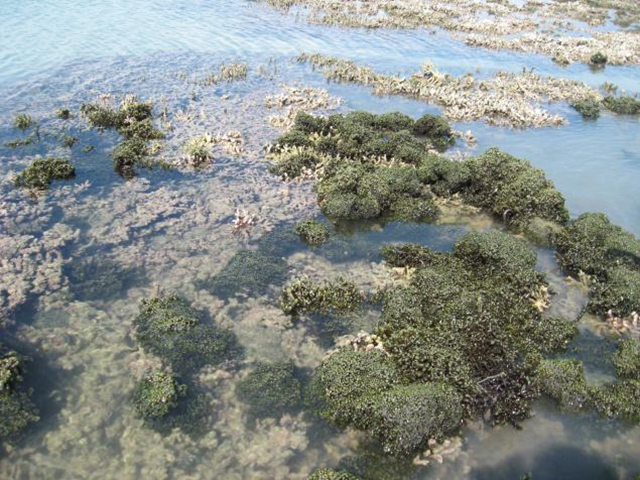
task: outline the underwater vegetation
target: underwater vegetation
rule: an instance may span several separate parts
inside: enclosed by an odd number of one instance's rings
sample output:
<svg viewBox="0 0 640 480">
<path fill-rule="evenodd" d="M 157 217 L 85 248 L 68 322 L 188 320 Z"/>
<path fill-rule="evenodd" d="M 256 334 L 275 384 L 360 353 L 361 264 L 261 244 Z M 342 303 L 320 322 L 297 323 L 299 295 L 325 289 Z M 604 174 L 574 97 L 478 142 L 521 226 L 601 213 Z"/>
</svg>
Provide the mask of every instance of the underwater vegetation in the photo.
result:
<svg viewBox="0 0 640 480">
<path fill-rule="evenodd" d="M 332 282 L 316 283 L 306 276 L 293 281 L 284 288 L 280 300 L 280 306 L 286 314 L 296 317 L 303 313 L 341 313 L 353 311 L 364 302 L 364 296 L 353 282 L 341 277 Z"/>
<path fill-rule="evenodd" d="M 173 375 L 160 371 L 155 371 L 146 376 L 138 382 L 135 388 L 133 396 L 133 404 L 137 414 L 144 419 L 158 419 L 166 416 L 170 411 L 176 407 L 180 398 L 186 394 L 186 386 L 179 384 Z"/>
<path fill-rule="evenodd" d="M 295 376 L 295 369 L 294 364 L 290 362 L 280 362 L 272 364 L 259 362 L 255 365 L 248 375 L 239 382 L 236 388 L 238 399 L 247 404 L 249 414 L 256 418 L 273 417 L 277 418 L 286 412 L 296 408 L 301 404 L 302 394 L 301 382 Z"/>
<path fill-rule="evenodd" d="M 56 117 L 63 120 L 67 120 L 71 118 L 71 113 L 70 109 L 66 108 L 61 108 L 56 111 Z"/>
<path fill-rule="evenodd" d="M 75 168 L 68 159 L 62 158 L 36 158 L 28 167 L 16 176 L 14 183 L 17 187 L 38 190 L 47 190 L 50 184 L 55 180 L 67 180 L 75 177 Z"/>
<path fill-rule="evenodd" d="M 132 402 L 137 414 L 151 426 L 161 431 L 169 431 L 173 428 L 179 428 L 188 433 L 198 433 L 203 427 L 202 418 L 206 416 L 207 402 L 194 384 L 192 376 L 201 368 L 208 365 L 213 366 L 242 357 L 244 352 L 234 333 L 211 324 L 202 322 L 198 313 L 185 299 L 174 293 L 156 296 L 141 302 L 139 315 L 133 320 L 136 341 L 145 352 L 157 356 L 172 373 L 165 371 L 154 371 L 138 382 L 133 393 Z"/>
<path fill-rule="evenodd" d="M 535 303 L 535 292 L 546 285 L 544 277 L 535 270 L 536 255 L 525 242 L 505 233 L 492 230 L 484 233 L 469 233 L 456 242 L 452 253 L 438 253 L 417 245 L 388 247 L 382 252 L 389 265 L 411 269 L 408 285 L 398 286 L 385 293 L 382 317 L 376 333 L 384 349 L 355 350 L 347 346 L 330 355 L 316 371 L 312 382 L 320 415 L 343 428 L 348 426 L 365 431 L 381 443 L 387 454 L 402 457 L 411 455 L 425 449 L 430 438 L 440 441 L 457 432 L 464 419 L 488 418 L 492 424 L 516 424 L 530 415 L 532 402 L 542 394 L 539 384 L 539 367 L 545 356 L 563 352 L 577 331 L 574 324 L 561 319 L 545 318 Z"/>
<path fill-rule="evenodd" d="M 449 197 L 458 194 L 469 204 L 486 209 L 515 230 L 522 230 L 536 220 L 564 224 L 569 218 L 562 195 L 546 177 L 543 171 L 535 168 L 528 162 L 492 148 L 480 156 L 461 161 L 455 161 L 439 155 L 434 147 L 442 149 L 453 142 L 451 130 L 445 119 L 427 114 L 416 121 L 398 112 L 377 115 L 362 111 L 343 115 L 335 115 L 325 118 L 299 113 L 291 130 L 277 139 L 272 146 L 272 172 L 289 180 L 312 172 L 317 179 L 318 202 L 324 213 L 331 219 L 369 219 L 381 217 L 411 221 L 433 221 L 440 212 L 432 196 Z"/>
<path fill-rule="evenodd" d="M 17 114 L 14 120 L 14 125 L 13 123 L 14 128 L 22 130 L 23 132 L 27 130 L 33 126 L 35 122 L 32 117 L 28 114 L 21 113 Z"/>
<path fill-rule="evenodd" d="M 316 220 L 310 219 L 302 222 L 295 227 L 294 231 L 299 235 L 300 239 L 309 245 L 315 247 L 319 246 L 327 242 L 330 238 L 331 232 L 328 226 Z"/>
<path fill-rule="evenodd" d="M 243 351 L 233 332 L 202 322 L 196 310 L 183 298 L 175 294 L 169 294 L 142 301 L 139 314 L 133 321 L 136 340 L 144 351 L 156 355 L 176 372 L 189 374 L 206 365 L 216 365 L 242 356 Z"/>
<path fill-rule="evenodd" d="M 620 114 L 635 115 L 640 113 L 640 101 L 638 98 L 629 96 L 608 96 L 603 99 L 603 105 L 610 111 Z"/>
<path fill-rule="evenodd" d="M 311 474 L 306 480 L 360 480 L 358 476 L 353 475 L 346 471 L 339 471 L 331 469 L 318 469 Z"/>
<path fill-rule="evenodd" d="M 571 106 L 577 111 L 586 119 L 597 119 L 600 115 L 601 110 L 600 106 L 600 102 L 596 100 L 591 98 L 587 98 L 571 103 Z"/>
<path fill-rule="evenodd" d="M 581 215 L 563 230 L 553 235 L 553 240 L 560 263 L 569 273 L 575 276 L 585 274 L 591 277 L 591 294 L 588 307 L 594 313 L 602 315 L 610 313 L 617 317 L 627 317 L 640 310 L 640 241 L 628 232 L 610 222 L 607 216 L 601 213 L 586 213 Z"/>
<path fill-rule="evenodd" d="M 153 126 L 153 108 L 151 104 L 136 101 L 135 99 L 126 98 L 117 110 L 107 105 L 93 104 L 83 104 L 80 111 L 87 119 L 91 127 L 103 130 L 114 129 L 123 136 L 123 140 L 114 149 L 112 155 L 115 171 L 126 178 L 135 176 L 135 166 L 150 167 L 155 163 L 151 161 L 152 151 L 148 144 L 149 141 L 163 139 L 165 134 Z"/>
<path fill-rule="evenodd" d="M 39 420 L 38 411 L 30 399 L 31 391 L 20 388 L 23 380 L 24 366 L 27 359 L 16 352 L 8 349 L 0 343 L 0 446 L 10 443 L 17 438 L 20 432 L 31 423 Z"/>
</svg>

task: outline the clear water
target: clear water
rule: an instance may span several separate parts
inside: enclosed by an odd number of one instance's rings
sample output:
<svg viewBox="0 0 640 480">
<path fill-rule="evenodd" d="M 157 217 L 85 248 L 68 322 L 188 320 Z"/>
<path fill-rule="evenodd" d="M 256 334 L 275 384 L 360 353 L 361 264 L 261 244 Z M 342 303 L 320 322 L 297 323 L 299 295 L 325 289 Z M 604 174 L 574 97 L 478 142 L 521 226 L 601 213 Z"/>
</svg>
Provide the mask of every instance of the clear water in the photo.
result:
<svg viewBox="0 0 640 480">
<path fill-rule="evenodd" d="M 221 154 L 213 168 L 200 172 L 144 172 L 134 181 L 124 182 L 112 172 L 109 154 L 117 136 L 87 131 L 79 119 L 70 121 L 71 129 L 83 144 L 98 145 L 89 155 L 76 146 L 71 153 L 78 172 L 76 181 L 56 185 L 47 197 L 36 202 L 9 187 L 9 174 L 26 166 L 39 147 L 16 150 L 0 147 L 0 235 L 27 235 L 59 253 L 62 261 L 37 256 L 24 269 L 43 264 L 61 275 L 61 284 L 44 296 L 31 295 L 17 311 L 15 325 L 0 334 L 35 357 L 30 376 L 43 417 L 29 437 L 0 460 L 0 478 L 305 478 L 312 468 L 335 464 L 355 447 L 356 436 L 324 431 L 296 416 L 250 425 L 232 390 L 239 376 L 204 370 L 199 379 L 211 396 L 211 416 L 202 420 L 210 430 L 198 439 L 177 432 L 165 438 L 143 426 L 132 413 L 129 400 L 134 379 L 148 364 L 130 337 L 130 325 L 140 299 L 152 294 L 152 284 L 182 293 L 221 326 L 233 328 L 253 359 L 292 358 L 299 366 L 312 367 L 322 359 L 324 348 L 305 327 L 280 328 L 285 319 L 273 303 L 277 287 L 262 297 L 224 301 L 194 287 L 193 281 L 219 272 L 234 253 L 273 227 L 319 213 L 309 184 L 287 186 L 266 174 L 261 148 L 279 132 L 267 125 L 263 96 L 279 92 L 280 83 L 320 86 L 344 100 L 342 109 L 365 109 L 377 112 L 399 110 L 415 116 L 438 108 L 406 99 L 373 97 L 366 88 L 327 83 L 307 66 L 290 63 L 291 57 L 303 51 L 345 56 L 389 73 L 411 74 L 427 58 L 443 71 L 459 74 L 480 68 L 481 74 L 532 67 L 541 73 L 579 79 L 596 86 L 608 80 L 631 92 L 640 92 L 640 67 L 609 67 L 599 73 L 577 64 L 563 70 L 544 57 L 471 49 L 441 33 L 418 31 L 363 31 L 311 26 L 250 1 L 52 0 L 47 2 L 6 0 L 0 4 L 0 143 L 18 136 L 10 126 L 14 112 L 25 111 L 41 119 L 44 129 L 59 129 L 63 123 L 53 117 L 54 110 L 67 105 L 73 110 L 100 94 L 131 94 L 165 103 L 170 111 L 184 110 L 195 114 L 191 122 L 176 121 L 167 143 L 171 156 L 192 133 L 240 130 L 247 143 L 240 159 Z M 605 114 L 595 122 L 585 122 L 565 104 L 556 106 L 572 123 L 561 128 L 515 131 L 476 123 L 455 125 L 460 130 L 471 129 L 478 139 L 477 153 L 494 144 L 541 167 L 565 195 L 572 216 L 587 211 L 604 211 L 614 221 L 640 236 L 640 122 L 633 118 Z M 640 430 L 582 417 L 566 417 L 543 404 L 522 431 L 470 427 L 458 456 L 418 472 L 418 478 L 516 478 L 530 470 L 537 478 L 622 478 L 640 469 L 637 453 Z M 481 216 L 445 226 L 372 225 L 344 234 L 344 243 L 334 250 L 293 249 L 287 259 L 291 276 L 303 273 L 326 279 L 346 271 L 365 289 L 374 289 L 387 277 L 375 251 L 385 241 L 417 241 L 445 251 L 462 232 L 491 224 Z M 105 280 L 104 294 L 89 298 L 79 295 L 82 287 L 70 272 L 89 260 L 118 266 L 120 281 Z M 224 62 L 246 61 L 250 68 L 248 80 L 203 88 L 184 78 L 202 77 Z M 560 310 L 574 316 L 584 299 L 577 288 L 565 285 L 552 258 L 541 254 L 541 265 L 558 285 Z M 230 222 L 238 205 L 260 215 L 248 240 L 230 233 Z M 257 75 L 260 64 L 273 71 L 272 77 Z"/>
</svg>

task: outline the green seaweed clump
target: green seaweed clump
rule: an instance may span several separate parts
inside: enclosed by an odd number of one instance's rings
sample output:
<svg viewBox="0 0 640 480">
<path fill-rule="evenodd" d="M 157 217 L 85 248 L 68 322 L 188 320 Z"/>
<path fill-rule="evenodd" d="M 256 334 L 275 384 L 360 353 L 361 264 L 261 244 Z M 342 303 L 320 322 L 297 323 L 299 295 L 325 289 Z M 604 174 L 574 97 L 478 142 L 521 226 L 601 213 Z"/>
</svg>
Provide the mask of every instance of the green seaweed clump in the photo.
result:
<svg viewBox="0 0 640 480">
<path fill-rule="evenodd" d="M 461 395 L 466 418 L 475 418 L 486 415 L 494 423 L 516 423 L 530 415 L 531 404 L 540 394 L 536 381 L 538 366 L 543 355 L 564 352 L 569 341 L 577 333 L 575 325 L 560 319 L 544 318 L 535 304 L 533 293 L 546 285 L 544 277 L 535 270 L 536 254 L 522 241 L 506 233 L 493 230 L 481 233 L 469 233 L 457 241 L 451 254 L 431 252 L 428 248 L 412 244 L 385 248 L 382 255 L 392 266 L 413 268 L 408 285 L 396 287 L 385 294 L 382 320 L 376 332 L 403 382 L 443 382 L 454 388 Z"/>
<path fill-rule="evenodd" d="M 595 99 L 591 98 L 585 98 L 571 103 L 571 106 L 582 115 L 583 118 L 588 119 L 596 119 L 600 116 L 601 110 L 600 106 L 600 102 Z"/>
<path fill-rule="evenodd" d="M 640 100 L 637 98 L 629 96 L 606 96 L 603 101 L 603 105 L 610 111 L 620 114 L 635 115 L 640 113 Z"/>
<path fill-rule="evenodd" d="M 459 428 L 462 418 L 461 398 L 453 388 L 441 383 L 424 383 L 408 385 L 398 385 L 399 377 L 393 364 L 384 353 L 376 350 L 366 351 L 355 351 L 349 348 L 343 348 L 329 356 L 317 370 L 313 382 L 322 399 L 320 411 L 322 416 L 342 427 L 349 426 L 366 431 L 381 443 L 385 453 L 400 457 L 409 455 L 425 445 L 430 438 L 441 439 Z"/>
<path fill-rule="evenodd" d="M 115 171 L 127 179 L 135 175 L 135 166 L 152 167 L 151 156 L 151 150 L 147 144 L 148 141 L 163 139 L 165 134 L 153 126 L 153 108 L 151 104 L 126 99 L 117 110 L 110 107 L 97 104 L 82 104 L 81 113 L 88 119 L 90 126 L 101 130 L 114 129 L 123 136 L 124 140 L 114 148 L 112 155 Z"/>
<path fill-rule="evenodd" d="M 272 156 L 275 161 L 270 171 L 288 179 L 294 178 L 310 171 L 316 171 L 319 179 L 317 187 L 319 204 L 326 215 L 336 219 L 364 219 L 386 217 L 411 221 L 433 220 L 438 212 L 428 191 L 419 181 L 414 167 L 429 155 L 429 149 L 434 147 L 443 149 L 453 143 L 453 136 L 447 121 L 430 115 L 416 121 L 398 112 L 379 115 L 358 111 L 344 115 L 340 114 L 331 116 L 325 119 L 301 113 L 296 118 L 293 129 L 276 140 L 272 146 Z"/>
<path fill-rule="evenodd" d="M 47 190 L 52 181 L 57 180 L 67 180 L 75 177 L 75 168 L 68 159 L 60 158 L 36 158 L 26 169 L 16 176 L 14 183 L 17 187 L 39 190 Z"/>
<path fill-rule="evenodd" d="M 31 115 L 21 113 L 17 114 L 14 120 L 14 128 L 22 130 L 23 132 L 27 130 L 35 123 Z"/>
<path fill-rule="evenodd" d="M 312 474 L 307 477 L 307 480 L 361 480 L 358 476 L 353 475 L 346 471 L 342 470 L 337 470 L 324 468 L 322 469 L 315 470 Z"/>
<path fill-rule="evenodd" d="M 507 224 L 517 228 L 524 226 L 535 217 L 561 224 L 566 223 L 569 219 L 563 196 L 545 176 L 543 171 L 532 167 L 528 161 L 514 157 L 495 148 L 490 148 L 484 154 L 466 161 L 472 181 L 462 196 L 473 205 L 485 208 Z"/>
<path fill-rule="evenodd" d="M 582 409 L 590 403 L 591 393 L 585 379 L 583 366 L 580 361 L 572 359 L 545 359 L 540 363 L 538 376 L 542 392 L 557 402 L 563 410 L 572 411 L 577 411 Z"/>
<path fill-rule="evenodd" d="M 627 420 L 635 422 L 640 422 L 640 379 L 626 379 L 616 381 L 594 389 L 592 391 L 592 400 L 597 411 L 609 418 L 615 418 Z"/>
<path fill-rule="evenodd" d="M 586 213 L 581 215 L 561 232 L 555 235 L 553 239 L 559 261 L 568 272 L 574 275 L 586 274 L 592 277 L 591 296 L 588 309 L 597 314 L 606 314 L 610 312 L 615 315 L 624 317 L 640 310 L 640 241 L 630 233 L 611 223 L 606 215 L 599 213 Z"/>
<path fill-rule="evenodd" d="M 249 412 L 254 418 L 277 417 L 286 412 L 297 407 L 301 401 L 301 385 L 299 381 L 294 375 L 294 365 L 290 362 L 281 362 L 273 364 L 258 363 L 248 375 L 238 383 L 236 390 L 238 398 L 249 405 Z"/>
<path fill-rule="evenodd" d="M 67 108 L 61 108 L 56 111 L 56 117 L 62 120 L 67 120 L 71 118 L 71 113 L 69 109 Z"/>
<path fill-rule="evenodd" d="M 154 420 L 163 418 L 178 405 L 178 400 L 186 394 L 186 386 L 179 384 L 173 375 L 160 371 L 156 371 L 151 373 L 138 382 L 135 388 L 133 396 L 133 402 L 135 410 L 140 418 Z"/>
<path fill-rule="evenodd" d="M 590 65 L 598 67 L 602 67 L 606 65 L 608 61 L 608 57 L 604 54 L 600 52 L 597 52 L 591 56 L 590 59 Z"/>
<path fill-rule="evenodd" d="M 619 377 L 627 379 L 640 379 L 640 341 L 634 338 L 629 338 L 621 341 L 617 351 L 614 355 L 612 360 L 617 373 Z"/>
<path fill-rule="evenodd" d="M 10 443 L 17 438 L 20 432 L 30 424 L 39 420 L 38 411 L 30 399 L 31 391 L 22 389 L 20 384 L 22 383 L 25 358 L 14 351 L 8 350 L 0 344 L 0 444 L 4 442 Z"/>
<path fill-rule="evenodd" d="M 364 299 L 362 294 L 353 282 L 340 277 L 334 282 L 316 283 L 306 276 L 292 282 L 283 289 L 279 305 L 286 314 L 296 317 L 303 313 L 351 312 L 361 305 Z"/>
<path fill-rule="evenodd" d="M 220 273 L 210 278 L 196 283 L 197 288 L 202 288 L 222 298 L 227 298 L 237 294 L 260 295 L 266 293 L 271 285 L 283 284 L 286 280 L 287 264 L 283 259 L 273 255 L 268 255 L 262 248 L 256 251 L 250 250 L 241 250 L 233 256 Z"/>
<path fill-rule="evenodd" d="M 133 322 L 136 340 L 144 350 L 157 356 L 169 364 L 174 372 L 185 373 L 193 372 L 206 365 L 217 365 L 227 360 L 232 360 L 242 355 L 242 349 L 233 332 L 208 324 L 202 323 L 198 314 L 185 299 L 175 294 L 170 294 L 143 300 L 140 307 L 140 312 Z"/>
<path fill-rule="evenodd" d="M 305 220 L 295 227 L 295 233 L 299 235 L 300 239 L 311 246 L 319 246 L 325 243 L 329 240 L 331 233 L 328 227 L 324 224 L 316 220 Z"/>
</svg>

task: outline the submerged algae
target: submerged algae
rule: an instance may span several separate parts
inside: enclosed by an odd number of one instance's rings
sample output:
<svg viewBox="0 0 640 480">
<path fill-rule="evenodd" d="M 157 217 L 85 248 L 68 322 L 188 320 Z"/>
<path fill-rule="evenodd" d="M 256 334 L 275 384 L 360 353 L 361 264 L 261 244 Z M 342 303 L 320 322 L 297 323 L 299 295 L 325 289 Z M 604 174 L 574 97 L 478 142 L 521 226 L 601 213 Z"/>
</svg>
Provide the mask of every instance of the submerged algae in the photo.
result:
<svg viewBox="0 0 640 480">
<path fill-rule="evenodd" d="M 41 190 L 47 190 L 52 181 L 57 180 L 67 180 L 75 177 L 75 168 L 68 159 L 60 158 L 36 158 L 25 170 L 18 174 L 14 181 L 15 185 L 19 187 Z"/>
<path fill-rule="evenodd" d="M 133 398 L 133 402 L 136 412 L 141 418 L 150 420 L 159 419 L 166 416 L 169 412 L 177 406 L 180 397 L 184 396 L 186 392 L 186 386 L 178 383 L 173 375 L 160 371 L 155 371 L 148 375 L 138 382 L 134 391 Z"/>
<path fill-rule="evenodd" d="M 302 398 L 301 384 L 294 374 L 294 365 L 290 362 L 281 362 L 273 364 L 258 363 L 245 378 L 238 383 L 236 390 L 239 399 L 249 405 L 249 413 L 256 418 L 273 417 L 279 417 L 284 413 L 299 406 Z"/>
</svg>

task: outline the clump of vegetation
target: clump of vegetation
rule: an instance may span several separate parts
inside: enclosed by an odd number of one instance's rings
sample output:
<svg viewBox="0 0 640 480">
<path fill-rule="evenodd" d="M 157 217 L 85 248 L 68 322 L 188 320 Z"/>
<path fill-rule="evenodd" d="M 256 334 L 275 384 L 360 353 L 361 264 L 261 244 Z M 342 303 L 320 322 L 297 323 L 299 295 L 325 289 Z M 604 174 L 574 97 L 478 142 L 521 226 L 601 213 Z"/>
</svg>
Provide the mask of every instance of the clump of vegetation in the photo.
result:
<svg viewBox="0 0 640 480">
<path fill-rule="evenodd" d="M 242 349 L 232 331 L 201 322 L 198 314 L 185 299 L 175 294 L 169 294 L 142 301 L 139 314 L 133 321 L 136 340 L 144 350 L 158 356 L 170 366 L 174 372 L 185 373 L 193 372 L 206 365 L 217 365 L 224 361 L 238 358 L 242 353 Z"/>
<path fill-rule="evenodd" d="M 56 117 L 63 120 L 67 120 L 71 118 L 71 114 L 70 109 L 66 108 L 60 108 L 62 109 L 58 109 L 56 113 Z"/>
<path fill-rule="evenodd" d="M 496 148 L 491 148 L 479 157 L 473 158 L 467 162 L 471 180 L 463 195 L 471 204 L 487 209 L 507 224 L 522 227 L 535 217 L 562 224 L 570 220 L 563 196 L 545 176 L 543 171 L 532 167 L 530 163 L 502 152 Z"/>
<path fill-rule="evenodd" d="M 610 111 L 620 114 L 635 115 L 640 113 L 640 101 L 638 98 L 629 96 L 606 96 L 603 101 L 603 105 Z"/>
<path fill-rule="evenodd" d="M 299 235 L 300 239 L 311 246 L 319 246 L 327 242 L 331 235 L 329 227 L 324 224 L 316 220 L 305 220 L 295 227 L 295 233 Z"/>
<path fill-rule="evenodd" d="M 207 136 L 198 136 L 188 141 L 184 148 L 185 155 L 190 164 L 197 167 L 201 166 L 208 162 L 213 158 L 213 154 L 211 144 Z"/>
<path fill-rule="evenodd" d="M 67 148 L 71 148 L 77 143 L 79 139 L 75 136 L 71 135 L 66 135 L 66 134 L 61 136 L 61 142 L 63 146 Z"/>
<path fill-rule="evenodd" d="M 577 111 L 586 119 L 597 119 L 600 115 L 601 110 L 600 106 L 600 102 L 593 98 L 585 98 L 571 103 L 571 106 Z"/>
<path fill-rule="evenodd" d="M 31 115 L 21 113 L 17 114 L 14 120 L 14 128 L 22 130 L 23 132 L 27 130 L 32 127 L 35 123 Z"/>
<path fill-rule="evenodd" d="M 303 313 L 349 312 L 355 310 L 363 301 L 363 296 L 354 283 L 341 277 L 334 282 L 316 283 L 306 276 L 292 282 L 283 289 L 279 305 L 286 314 L 296 317 Z"/>
<path fill-rule="evenodd" d="M 282 258 L 270 255 L 260 250 L 239 250 L 220 273 L 208 279 L 196 282 L 196 286 L 223 298 L 227 298 L 237 294 L 260 295 L 266 293 L 271 285 L 283 284 L 286 280 L 287 264 Z"/>
<path fill-rule="evenodd" d="M 39 190 L 47 190 L 52 181 L 57 180 L 67 180 L 75 177 L 75 168 L 68 159 L 60 158 L 36 158 L 26 169 L 16 176 L 14 183 L 17 187 Z"/>
<path fill-rule="evenodd" d="M 274 364 L 258 363 L 246 377 L 240 381 L 236 389 L 238 398 L 249 406 L 249 412 L 254 418 L 278 417 L 284 413 L 299 406 L 301 399 L 301 384 L 294 374 L 294 365 L 290 362 L 280 362 Z"/>
<path fill-rule="evenodd" d="M 599 213 L 587 213 L 582 215 L 558 234 L 554 235 L 553 240 L 560 263 L 570 273 L 577 276 L 583 273 L 589 275 L 593 280 L 591 296 L 589 307 L 594 313 L 604 314 L 610 311 L 615 315 L 627 316 L 640 309 L 640 241 L 628 232 L 610 222 L 606 215 Z"/>
<path fill-rule="evenodd" d="M 318 469 L 311 474 L 306 480 L 361 480 L 360 478 L 353 475 L 348 472 L 343 470 L 323 469 Z"/>
<path fill-rule="evenodd" d="M 612 360 L 618 376 L 621 378 L 630 379 L 640 379 L 640 341 L 633 338 L 629 338 L 621 341 L 618 349 L 614 355 Z"/>
<path fill-rule="evenodd" d="M 590 63 L 592 66 L 599 67 L 603 67 L 607 64 L 608 60 L 607 56 L 601 52 L 597 52 L 590 57 Z"/>
<path fill-rule="evenodd" d="M 414 244 L 386 247 L 382 254 L 389 264 L 411 270 L 407 283 L 384 292 L 382 317 L 375 332 L 384 350 L 355 350 L 351 347 L 342 349 L 328 357 L 316 371 L 310 391 L 318 400 L 315 409 L 342 428 L 347 426 L 366 431 L 383 445 L 386 452 L 401 457 L 410 456 L 424 447 L 430 438 L 441 439 L 456 432 L 463 419 L 488 419 L 494 424 L 517 424 L 530 415 L 532 404 L 544 391 L 555 396 L 558 376 L 553 364 L 543 363 L 546 356 L 564 352 L 577 331 L 575 324 L 542 315 L 534 293 L 547 285 L 542 274 L 536 271 L 536 255 L 525 242 L 503 232 L 493 231 L 467 234 L 455 243 L 452 253 L 440 253 Z M 582 404 L 568 395 L 557 400 L 567 405 Z"/>
<path fill-rule="evenodd" d="M 123 136 L 124 140 L 114 148 L 112 156 L 115 171 L 126 178 L 132 177 L 135 173 L 135 166 L 147 167 L 152 165 L 150 159 L 152 152 L 147 143 L 152 140 L 158 140 L 164 138 L 165 134 L 153 126 L 153 109 L 151 104 L 126 99 L 117 110 L 107 106 L 96 104 L 83 104 L 80 111 L 88 120 L 91 127 L 103 130 L 110 129 L 115 129 Z"/>
<path fill-rule="evenodd" d="M 596 410 L 606 417 L 623 419 L 636 422 L 640 422 L 640 379 L 627 379 L 618 381 L 596 388 L 592 389 L 592 400 Z"/>
<path fill-rule="evenodd" d="M 302 113 L 298 114 L 293 129 L 279 138 L 272 146 L 274 161 L 272 172 L 289 179 L 294 178 L 323 166 L 318 185 L 318 200 L 325 214 L 331 218 L 362 219 L 385 216 L 410 220 L 432 220 L 437 213 L 437 209 L 431 200 L 430 195 L 418 179 L 414 166 L 427 156 L 430 148 L 443 149 L 453 143 L 453 135 L 447 122 L 429 114 L 417 121 L 398 112 L 381 115 L 376 115 L 366 112 L 354 112 L 346 115 L 334 115 L 325 119 Z"/>
<path fill-rule="evenodd" d="M 24 390 L 21 386 L 23 379 L 24 364 L 26 359 L 14 351 L 9 350 L 0 344 L 0 444 L 4 442 L 10 443 L 17 438 L 20 432 L 30 424 L 39 420 L 37 407 L 30 401 L 31 390 Z"/>
<path fill-rule="evenodd" d="M 138 382 L 135 388 L 133 396 L 133 404 L 137 414 L 142 418 L 146 420 L 155 420 L 163 418 L 178 405 L 178 400 L 186 394 L 186 386 L 179 384 L 175 377 L 168 373 L 160 371 L 155 371 L 148 375 Z"/>
<path fill-rule="evenodd" d="M 558 403 L 562 409 L 569 411 L 578 411 L 589 405 L 591 393 L 585 379 L 583 366 L 580 361 L 572 359 L 545 359 L 540 363 L 538 374 L 541 389 L 543 393 L 547 395 Z"/>
<path fill-rule="evenodd" d="M 276 140 L 272 146 L 273 172 L 289 180 L 311 172 L 317 177 L 318 203 L 327 216 L 334 219 L 364 219 L 383 218 L 410 221 L 434 221 L 439 211 L 431 195 L 448 197 L 458 194 L 471 204 L 488 210 L 519 231 L 536 220 L 564 224 L 569 218 L 562 196 L 540 170 L 532 167 L 530 163 L 492 148 L 479 157 L 460 162 L 438 155 L 434 148 L 442 150 L 453 142 L 449 124 L 440 117 L 426 115 L 416 121 L 400 113 L 380 115 L 359 111 L 348 114 L 321 118 L 302 113 L 297 116 L 293 129 Z"/>
</svg>

